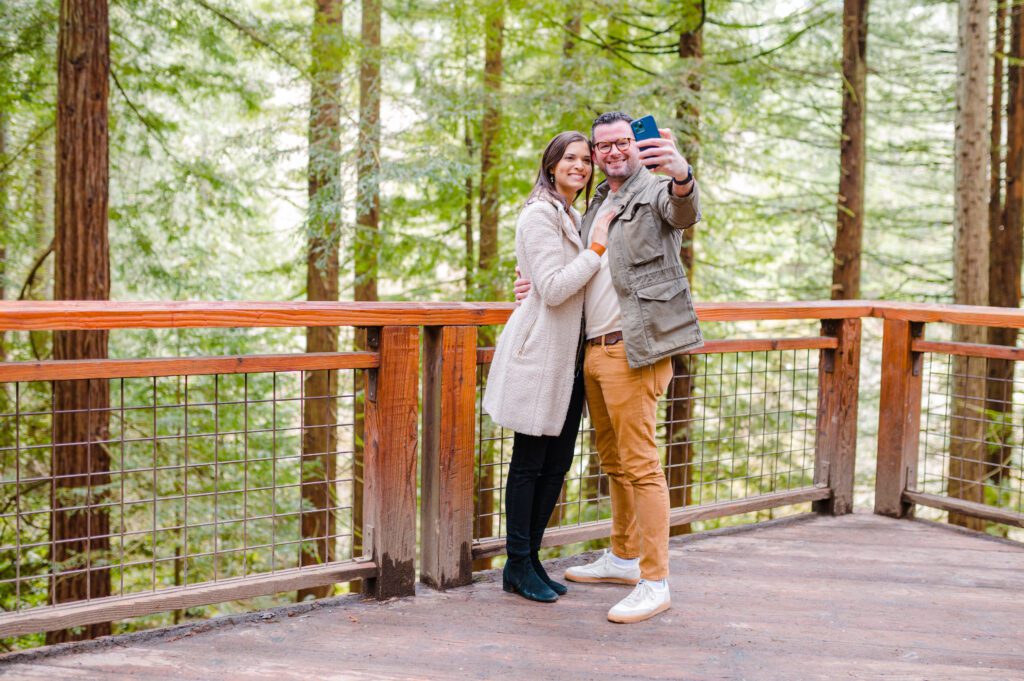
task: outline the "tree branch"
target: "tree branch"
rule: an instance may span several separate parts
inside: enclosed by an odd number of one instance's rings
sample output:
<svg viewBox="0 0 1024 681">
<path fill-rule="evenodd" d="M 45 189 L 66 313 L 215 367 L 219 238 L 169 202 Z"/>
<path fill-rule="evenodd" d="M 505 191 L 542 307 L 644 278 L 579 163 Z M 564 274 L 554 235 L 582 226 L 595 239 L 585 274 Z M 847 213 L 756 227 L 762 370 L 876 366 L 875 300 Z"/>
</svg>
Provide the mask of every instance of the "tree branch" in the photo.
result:
<svg viewBox="0 0 1024 681">
<path fill-rule="evenodd" d="M 781 43 L 771 48 L 766 49 L 748 57 L 741 58 L 722 61 L 714 61 L 713 63 L 720 66 L 730 66 L 744 63 L 762 58 L 787 47 L 795 42 L 805 34 L 811 30 L 823 24 L 832 18 L 826 16 L 813 23 L 809 24 L 788 37 Z"/>
<path fill-rule="evenodd" d="M 55 126 L 55 120 L 50 120 L 47 124 L 40 128 L 33 137 L 24 144 L 22 148 L 18 150 L 15 154 L 8 158 L 4 164 L 0 168 L 0 174 L 5 173 L 21 155 L 34 146 L 35 143 Z"/>
<path fill-rule="evenodd" d="M 36 259 L 21 288 L 17 300 L 26 300 L 26 294 L 29 290 L 34 282 L 36 275 L 46 259 L 54 251 L 54 239 L 50 243 L 46 248 Z"/>
<path fill-rule="evenodd" d="M 231 16 L 224 11 L 213 6 L 205 0 L 190 0 L 195 4 L 213 14 L 247 37 L 255 43 L 271 52 L 285 63 L 304 75 L 308 75 L 305 68 L 296 63 L 279 48 L 274 45 L 267 39 L 261 36 L 254 28 Z"/>
<path fill-rule="evenodd" d="M 176 160 L 174 155 L 167 146 L 166 141 L 161 133 L 153 127 L 131 99 L 121 84 L 119 80 L 115 69 L 111 66 L 110 71 L 111 76 L 116 88 L 124 99 L 128 106 L 143 125 L 156 139 L 166 154 L 172 159 Z"/>
</svg>

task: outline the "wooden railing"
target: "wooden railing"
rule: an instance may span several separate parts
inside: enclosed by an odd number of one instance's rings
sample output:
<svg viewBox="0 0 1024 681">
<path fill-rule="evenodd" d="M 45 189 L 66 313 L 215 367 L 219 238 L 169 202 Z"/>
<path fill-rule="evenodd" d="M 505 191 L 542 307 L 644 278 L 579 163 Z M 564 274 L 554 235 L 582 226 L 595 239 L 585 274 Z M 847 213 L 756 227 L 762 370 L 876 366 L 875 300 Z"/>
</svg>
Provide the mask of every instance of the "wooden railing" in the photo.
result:
<svg viewBox="0 0 1024 681">
<path fill-rule="evenodd" d="M 0 598 L 8 612 L 0 616 L 0 636 L 14 636 L 356 580 L 377 599 L 413 594 L 417 571 L 422 582 L 444 589 L 471 581 L 473 561 L 503 551 L 500 486 L 510 450 L 499 447 L 506 436 L 479 412 L 480 388 L 492 351 L 479 347 L 479 327 L 504 324 L 514 306 L 499 303 L 196 303 L 0 302 L 0 330 L 309 327 L 368 327 L 368 348 L 363 352 L 1 363 L 0 386 L 6 390 L 0 425 Z M 924 356 L 971 356 L 1016 362 L 1021 350 L 924 340 L 924 323 L 1024 327 L 1024 313 L 1013 310 L 853 301 L 702 304 L 696 310 L 711 340 L 695 355 L 677 361 L 676 387 L 663 407 L 662 429 L 676 525 L 808 502 L 819 512 L 841 514 L 853 508 L 862 317 L 885 320 L 875 505 L 878 513 L 904 517 L 918 504 L 1021 527 L 1024 509 L 1009 483 L 1022 477 L 1020 432 L 1000 431 L 999 482 L 965 480 L 976 455 L 949 457 L 939 477 L 918 476 L 931 465 L 929 421 L 921 418 Z M 608 535 L 608 509 L 584 424 L 575 469 L 546 545 L 566 544 Z M 64 381 L 108 381 L 113 400 L 102 411 L 113 425 L 103 442 L 63 443 L 46 436 L 59 414 L 52 400 L 53 386 Z M 50 527 L 61 514 L 96 512 L 112 519 L 97 550 L 88 541 L 79 561 L 54 560 L 56 541 Z M 718 338 L 717 323 L 775 321 L 821 322 L 819 335 Z M 311 427 L 302 415 L 327 399 L 346 405 L 322 426 L 337 435 L 331 452 L 302 453 L 302 440 Z M 53 459 L 69 446 L 101 448 L 108 458 L 105 470 L 61 478 L 52 474 Z M 74 603 L 52 604 L 49 593 L 75 575 L 99 575 L 115 588 Z M 307 371 L 338 371 L 340 388 L 332 395 L 306 395 L 302 389 Z M 333 547 L 317 565 L 301 559 L 310 544 Z M 325 505 L 310 507 L 304 491 L 322 491 Z M 739 390 L 737 380 L 763 379 L 763 388 Z M 942 406 L 951 413 L 961 396 L 954 391 Z M 1006 425 L 1003 421 L 982 410 L 981 422 Z M 129 498 L 134 488 L 149 490 L 145 498 Z M 357 475 L 356 450 L 361 451 L 362 476 Z M 249 484 L 269 475 L 272 485 Z M 418 499 L 421 535 L 415 532 Z"/>
<path fill-rule="evenodd" d="M 913 516 L 915 504 L 949 512 L 951 521 L 979 530 L 985 526 L 981 520 L 1024 528 L 1024 498 L 1020 481 L 1024 480 L 1024 449 L 1020 389 L 1024 377 L 1015 376 L 1024 352 L 1019 347 L 925 339 L 925 324 L 964 325 L 1017 329 L 1024 328 L 1024 311 L 1000 308 L 894 304 L 878 304 L 873 314 L 884 319 L 875 500 L 875 513 L 896 517 Z"/>
</svg>

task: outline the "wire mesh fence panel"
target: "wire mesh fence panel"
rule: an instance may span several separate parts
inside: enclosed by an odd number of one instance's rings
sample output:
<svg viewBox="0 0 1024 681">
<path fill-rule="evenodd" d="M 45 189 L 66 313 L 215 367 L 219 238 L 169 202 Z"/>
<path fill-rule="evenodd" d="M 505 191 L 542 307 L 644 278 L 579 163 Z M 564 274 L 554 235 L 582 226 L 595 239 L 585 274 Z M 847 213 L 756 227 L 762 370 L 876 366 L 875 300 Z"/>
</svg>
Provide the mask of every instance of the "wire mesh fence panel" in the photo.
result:
<svg viewBox="0 0 1024 681">
<path fill-rule="evenodd" d="M 0 385 L 0 599 L 5 611 L 17 611 L 66 601 L 128 596 L 265 575 L 317 563 L 352 559 L 354 542 L 356 370 L 330 371 L 329 389 L 308 391 L 327 371 L 295 371 L 8 383 Z M 67 384 L 87 384 L 85 393 L 100 391 L 100 406 L 88 403 L 65 409 L 57 395 Z M 87 433 L 83 439 L 69 439 L 68 433 Z"/>
<path fill-rule="evenodd" d="M 930 354 L 925 354 L 922 405 L 922 418 L 916 491 L 966 500 L 1024 515 L 1024 378 L 1019 361 Z"/>
<path fill-rule="evenodd" d="M 763 494 L 813 487 L 819 352 L 810 350 L 787 350 L 695 355 L 687 358 L 686 373 L 676 373 L 674 383 L 690 387 L 670 395 L 661 408 L 667 416 L 659 425 L 665 435 L 660 442 L 675 506 L 701 505 L 745 499 Z"/>
<path fill-rule="evenodd" d="M 818 381 L 818 350 L 792 350 L 683 355 L 673 358 L 673 377 L 658 406 L 657 444 L 669 487 L 672 508 L 741 500 L 765 494 L 813 487 Z M 495 424 L 483 410 L 481 405 L 488 365 L 479 366 L 476 465 L 476 540 L 504 536 L 503 488 L 512 454 L 514 433 Z M 593 427 L 585 411 L 576 442 L 573 463 L 548 527 L 574 526 L 611 517 L 608 477 L 601 470 Z"/>
</svg>

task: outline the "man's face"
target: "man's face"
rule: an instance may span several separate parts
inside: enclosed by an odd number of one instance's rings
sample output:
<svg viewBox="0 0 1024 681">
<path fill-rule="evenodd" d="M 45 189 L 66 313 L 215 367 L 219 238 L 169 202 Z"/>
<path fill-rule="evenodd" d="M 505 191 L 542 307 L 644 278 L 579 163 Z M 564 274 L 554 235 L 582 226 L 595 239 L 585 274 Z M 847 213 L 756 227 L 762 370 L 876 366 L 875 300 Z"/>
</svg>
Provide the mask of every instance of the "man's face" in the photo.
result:
<svg viewBox="0 0 1024 681">
<path fill-rule="evenodd" d="M 595 148 L 595 161 L 598 166 L 608 178 L 621 179 L 627 179 L 636 171 L 640 164 L 639 153 L 631 126 L 627 121 L 618 120 L 611 123 L 597 126 L 593 132 Z M 606 153 L 599 150 L 603 143 L 610 143 L 610 148 Z M 615 143 L 626 147 L 625 151 L 620 149 Z M 624 145 L 623 140 L 629 140 L 628 146 Z"/>
</svg>

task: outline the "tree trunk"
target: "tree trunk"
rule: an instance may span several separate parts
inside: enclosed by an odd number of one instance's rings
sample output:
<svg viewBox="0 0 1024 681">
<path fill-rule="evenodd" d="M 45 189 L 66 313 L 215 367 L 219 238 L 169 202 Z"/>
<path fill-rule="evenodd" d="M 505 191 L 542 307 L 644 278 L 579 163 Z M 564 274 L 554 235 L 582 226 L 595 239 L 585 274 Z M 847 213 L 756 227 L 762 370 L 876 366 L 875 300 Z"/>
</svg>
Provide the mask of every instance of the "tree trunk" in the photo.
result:
<svg viewBox="0 0 1024 681">
<path fill-rule="evenodd" d="M 359 128 L 356 155 L 357 177 L 355 253 L 355 301 L 378 301 L 378 268 L 380 193 L 379 188 L 381 135 L 380 130 L 381 86 L 381 0 L 362 0 L 360 71 Z M 355 546 L 361 552 L 363 545 L 363 471 L 365 434 L 364 411 L 365 373 L 360 371 L 357 375 L 356 442 L 354 457 L 355 470 L 353 515 L 356 534 Z M 357 351 L 367 349 L 366 329 L 356 329 L 355 341 Z"/>
<path fill-rule="evenodd" d="M 681 508 L 692 504 L 693 472 L 693 448 L 691 430 L 694 407 L 694 375 L 697 364 L 696 358 L 688 355 L 677 355 L 672 358 L 673 376 L 667 391 L 666 427 L 667 431 L 666 474 L 671 508 Z M 676 116 L 682 124 L 680 147 L 696 173 L 700 154 L 700 109 L 698 103 L 701 87 L 699 69 L 703 54 L 703 26 L 705 9 L 703 0 L 688 0 L 684 24 L 689 29 L 679 34 L 678 57 L 688 63 L 689 71 L 683 84 L 686 95 L 677 107 Z M 696 226 L 684 230 L 680 256 L 692 287 L 694 283 L 695 261 L 694 241 L 696 234 Z M 690 533 L 692 527 L 688 524 L 671 528 L 672 536 Z"/>
<path fill-rule="evenodd" d="M 988 0 L 960 0 L 956 123 L 955 134 L 955 300 L 957 304 L 984 305 L 988 303 L 988 273 L 989 257 L 987 164 L 989 155 L 987 121 L 988 20 L 990 16 Z M 983 412 L 985 389 L 985 359 L 956 357 L 953 361 L 954 401 L 952 408 L 948 494 L 952 497 L 977 502 L 984 500 L 982 483 L 985 457 Z M 988 336 L 983 328 L 959 325 L 954 328 L 954 339 L 963 342 L 985 342 Z M 984 529 L 984 522 L 952 511 L 949 522 L 974 529 Z"/>
<path fill-rule="evenodd" d="M 840 164 L 840 178 L 837 205 L 837 225 L 831 295 L 832 299 L 856 299 L 860 297 L 861 258 L 864 221 L 865 134 L 866 107 L 866 53 L 868 0 L 845 0 L 843 27 L 843 104 Z"/>
<path fill-rule="evenodd" d="M 1001 175 L 1002 165 L 1001 152 L 1003 111 L 1002 107 L 1003 93 L 1005 38 L 1006 4 L 998 1 L 996 9 L 996 17 L 993 54 L 993 86 L 991 103 L 990 152 L 989 173 L 990 177 L 989 192 L 989 217 L 988 221 L 990 236 L 996 235 L 1000 230 L 1002 222 L 1002 200 L 1001 189 L 1002 179 Z M 994 240 L 990 244 L 990 263 L 994 253 Z M 992 295 L 992 285 L 990 276 L 990 295 Z"/>
<path fill-rule="evenodd" d="M 357 179 L 355 285 L 355 299 L 359 301 L 374 301 L 378 299 L 377 284 L 379 240 L 380 185 L 380 149 L 381 141 L 380 120 L 381 98 L 380 82 L 381 74 L 381 0 L 362 0 L 362 46 L 360 60 L 360 112 L 357 155 Z"/>
<path fill-rule="evenodd" d="M 582 63 L 576 52 L 578 45 L 577 37 L 582 29 L 582 3 L 578 0 L 572 0 L 566 4 L 565 36 L 562 47 L 562 57 L 560 70 L 561 80 L 572 97 L 564 102 L 559 122 L 559 131 L 579 129 L 583 122 L 579 117 L 580 104 L 576 99 L 574 90 L 582 80 Z"/>
<path fill-rule="evenodd" d="M 339 239 L 342 190 L 340 180 L 340 125 L 341 73 L 343 58 L 343 5 L 341 0 L 317 0 L 312 29 L 311 91 L 309 129 L 308 193 L 307 300 L 338 301 Z M 303 430 L 301 470 L 302 490 L 301 536 L 303 540 L 299 563 L 304 566 L 327 563 L 335 560 L 336 508 L 337 450 L 337 372 L 333 371 L 309 371 L 304 378 Z M 336 352 L 338 347 L 337 327 L 308 327 L 306 333 L 306 352 Z M 298 590 L 296 597 L 298 601 L 328 596 L 332 590 L 331 585 Z"/>
<path fill-rule="evenodd" d="M 607 6 L 610 10 L 606 20 L 606 34 L 604 38 L 605 51 L 612 69 L 620 69 L 624 64 L 618 55 L 621 50 L 629 47 L 630 35 L 629 27 L 623 20 L 618 12 L 617 6 L 629 11 L 624 4 L 612 3 Z M 619 103 L 629 89 L 628 81 L 621 77 L 611 77 L 604 80 L 607 87 L 606 101 L 611 105 L 611 109 L 622 109 L 626 107 Z"/>
<path fill-rule="evenodd" d="M 476 289 L 476 293 L 482 300 L 497 300 L 501 298 L 499 276 L 505 276 L 495 271 L 498 259 L 498 237 L 500 194 L 500 143 L 502 123 L 501 92 L 503 70 L 504 4 L 499 2 L 487 2 L 484 14 L 485 64 L 483 81 L 484 89 L 484 107 L 481 128 L 481 165 L 479 219 L 480 228 Z M 481 474 L 478 482 L 477 515 L 475 536 L 483 537 L 493 536 L 494 532 L 495 477 L 493 448 L 488 446 L 480 448 Z M 480 344 L 488 346 L 495 344 L 495 336 L 492 327 L 481 327 L 479 336 Z M 474 564 L 474 569 L 488 569 L 491 564 L 490 559 L 478 559 Z"/>
<path fill-rule="evenodd" d="M 474 241 L 473 207 L 474 191 L 473 176 L 468 172 L 465 179 L 464 200 L 464 216 L 463 221 L 465 252 L 464 266 L 465 270 L 465 299 L 470 300 L 472 296 L 476 255 Z M 471 122 L 468 117 L 464 119 L 464 142 L 467 160 L 467 164 L 471 164 L 475 153 L 475 146 Z"/>
<path fill-rule="evenodd" d="M 5 171 L 0 168 L 0 301 L 7 298 L 8 275 L 7 258 L 7 242 L 10 232 L 8 216 L 8 190 Z M 5 112 L 0 111 L 0 164 L 6 163 L 6 130 L 7 124 Z M 6 332 L 0 329 L 0 363 L 7 360 Z"/>
<path fill-rule="evenodd" d="M 109 300 L 110 284 L 108 229 L 108 119 L 109 37 L 107 0 L 65 0 L 61 1 L 57 64 L 58 74 L 55 222 L 55 298 L 61 300 Z M 51 560 L 56 573 L 50 597 L 53 604 L 106 597 L 111 593 L 110 572 L 101 566 L 109 565 L 109 513 L 99 506 L 105 502 L 110 481 L 110 458 L 105 443 L 109 435 L 109 393 L 107 380 L 56 381 L 54 385 L 54 432 L 51 538 Z M 57 360 L 107 358 L 108 331 L 59 331 L 54 334 L 54 355 Z M 100 623 L 73 630 L 50 631 L 45 637 L 48 644 L 111 634 L 111 623 Z"/>
<path fill-rule="evenodd" d="M 500 143 L 502 123 L 501 90 L 503 74 L 503 60 L 502 56 L 504 25 L 503 3 L 489 1 L 486 5 L 484 20 L 485 43 L 484 106 L 481 130 L 481 167 L 479 215 L 480 219 L 479 257 L 478 266 L 479 278 L 478 285 L 485 300 L 499 299 L 501 287 L 494 269 L 498 259 L 498 236 L 500 197 Z"/>
<path fill-rule="evenodd" d="M 1024 6 L 1017 4 L 1012 9 L 1010 55 L 1013 59 L 1008 66 L 1009 82 L 1007 104 L 1006 194 L 1004 208 L 999 207 L 999 166 L 992 171 L 993 195 L 990 204 L 990 236 L 989 305 L 1018 308 L 1020 304 L 1022 248 L 1024 237 L 1022 208 L 1024 204 L 1024 81 L 1021 75 L 1021 61 L 1024 57 Z M 988 361 L 986 397 L 986 415 L 997 424 L 991 430 L 985 477 L 996 483 L 1001 481 L 1010 463 L 1012 448 L 1008 443 L 1012 434 L 1014 361 L 993 359 Z M 1010 346 L 1016 345 L 1019 330 L 993 327 L 988 330 L 988 343 Z M 1005 28 L 1005 4 L 1000 4 L 997 9 L 997 52 L 1002 52 L 1004 43 L 1002 32 Z M 997 56 L 994 82 L 1001 87 L 1003 60 Z M 993 124 L 999 121 L 1000 98 L 993 96 Z M 998 132 L 992 132 L 993 145 L 998 145 Z M 992 151 L 993 164 L 998 164 L 998 152 Z"/>
</svg>

